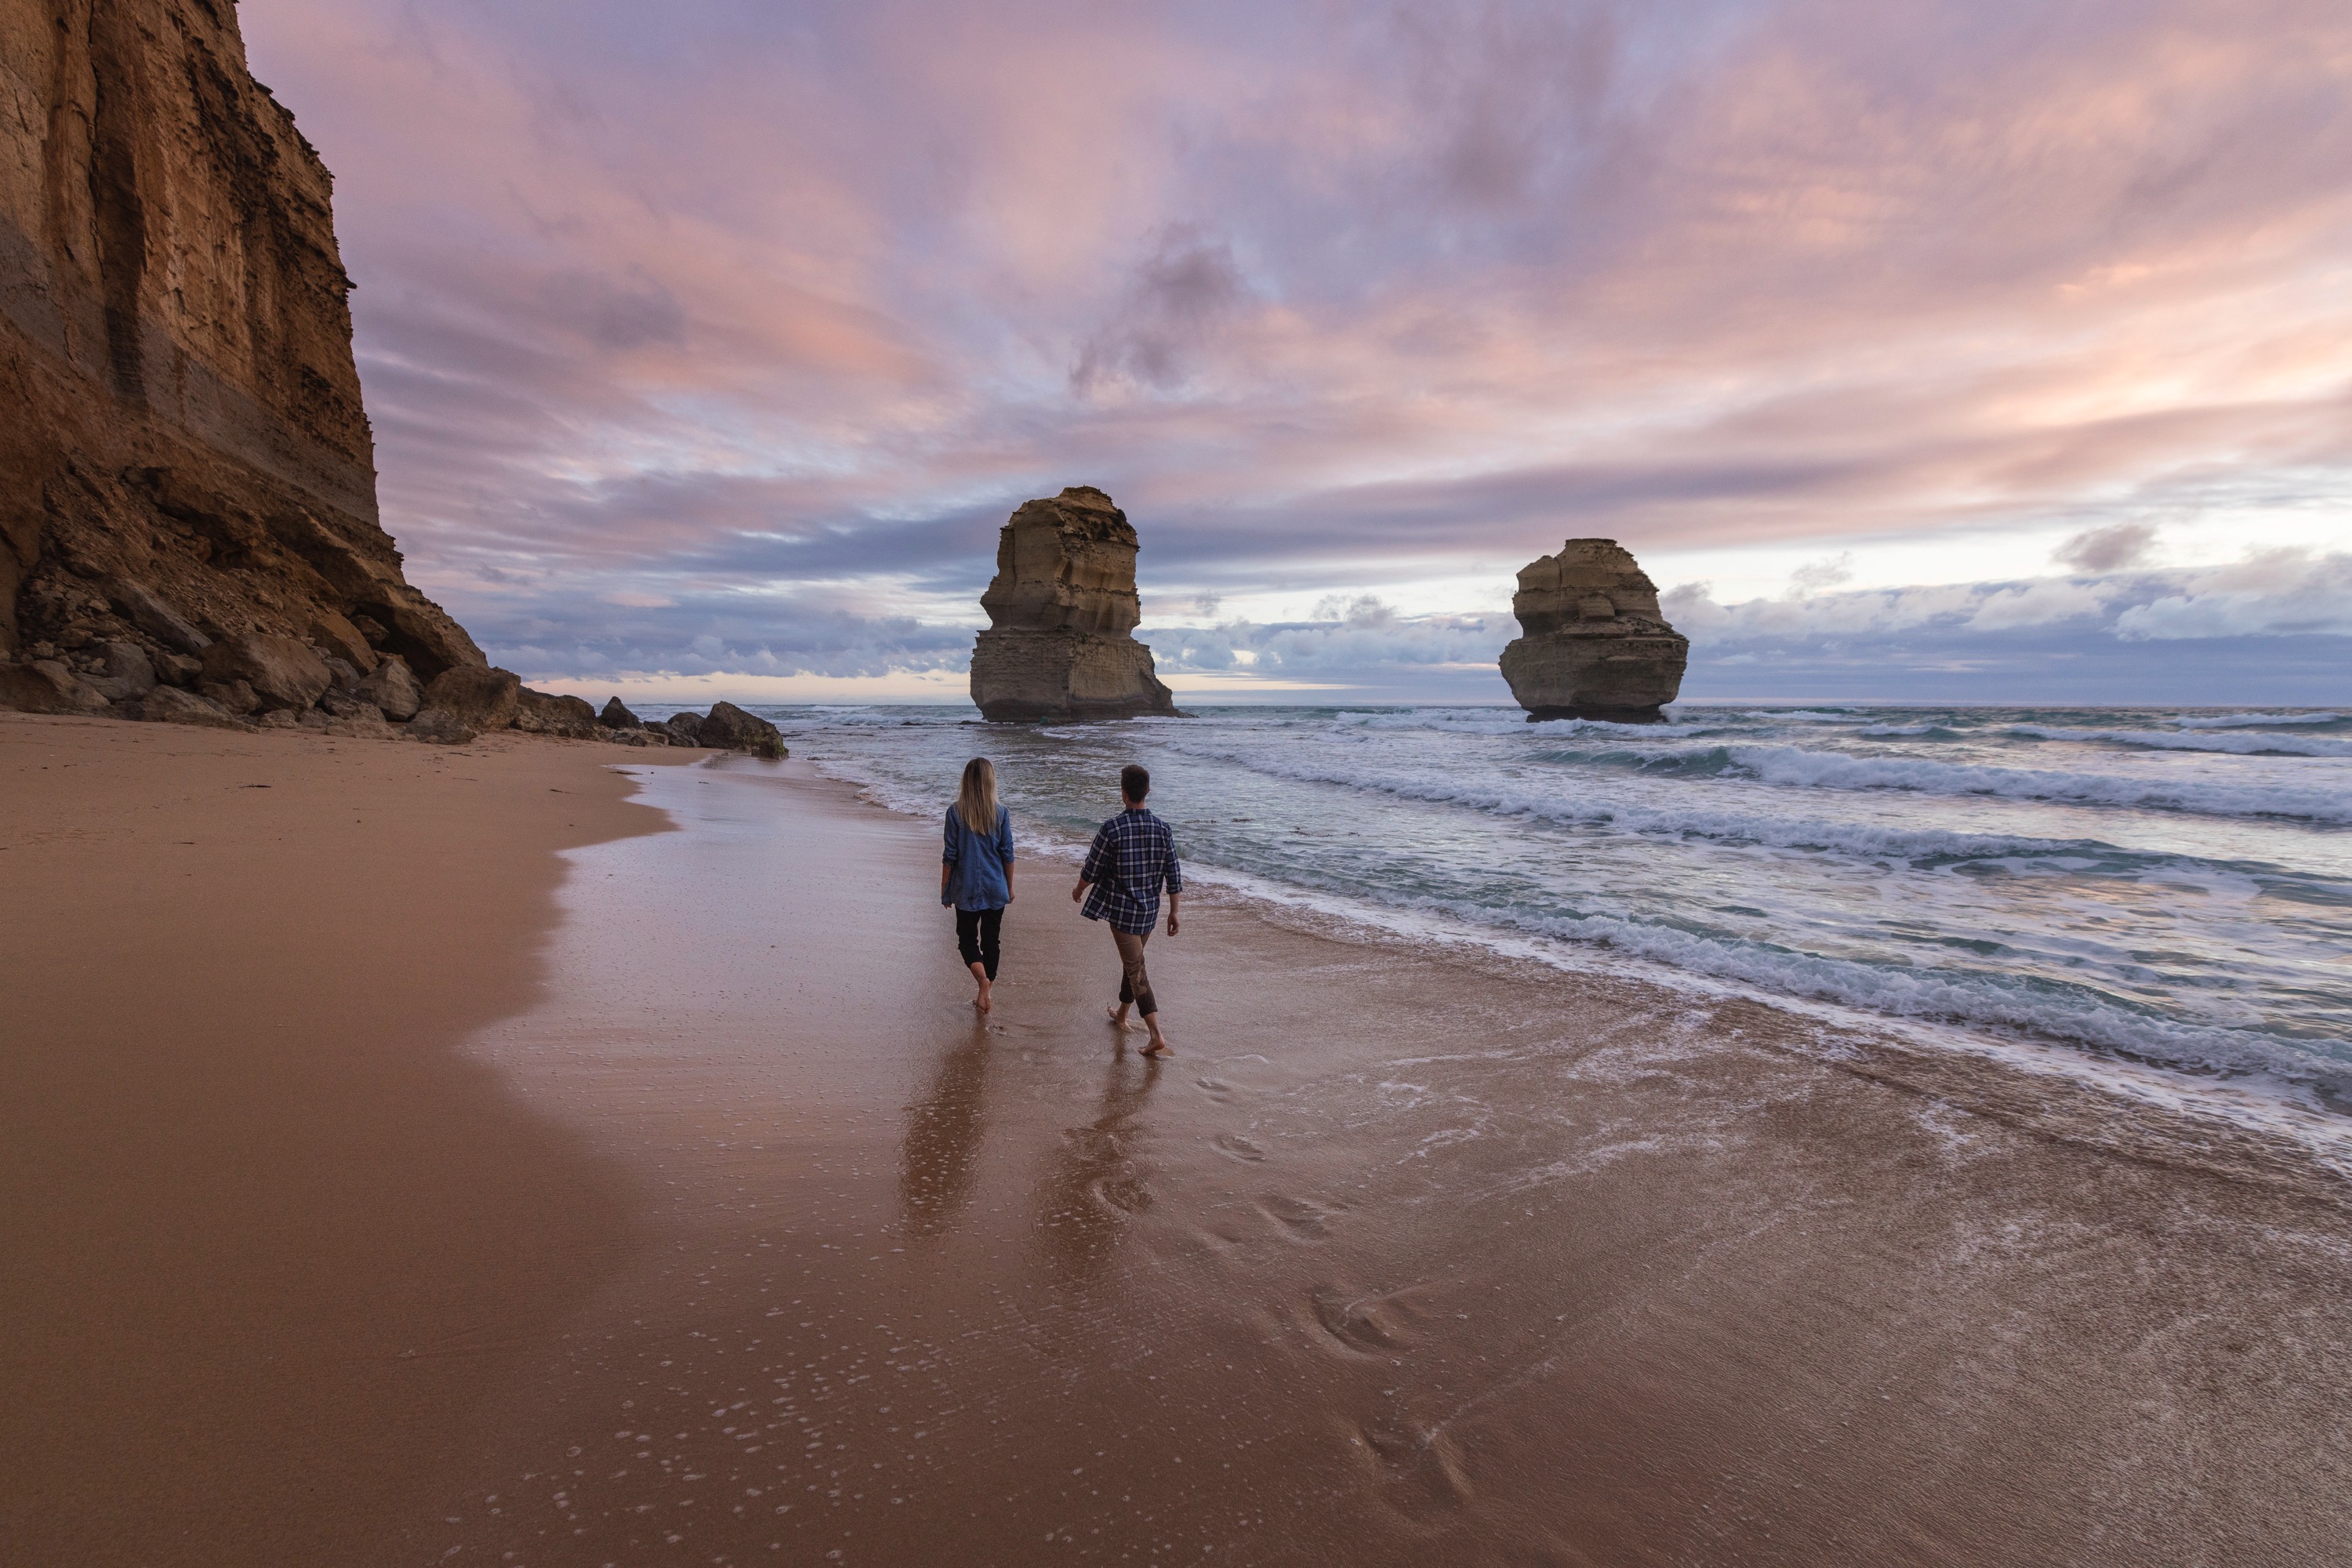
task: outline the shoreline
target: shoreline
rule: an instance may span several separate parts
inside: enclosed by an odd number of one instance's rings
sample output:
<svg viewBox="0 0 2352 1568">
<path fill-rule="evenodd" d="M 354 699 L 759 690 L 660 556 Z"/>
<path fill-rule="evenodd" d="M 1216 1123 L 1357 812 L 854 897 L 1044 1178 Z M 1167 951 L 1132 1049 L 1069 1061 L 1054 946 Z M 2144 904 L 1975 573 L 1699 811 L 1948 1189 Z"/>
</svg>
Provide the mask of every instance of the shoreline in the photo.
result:
<svg viewBox="0 0 2352 1568">
<path fill-rule="evenodd" d="M 1313 931 L 1207 887 L 1150 957 L 1179 1056 L 1148 1063 L 1103 1028 L 1110 944 L 1067 907 L 1065 865 L 1030 863 L 1007 917 L 998 1014 L 978 1026 L 936 895 L 937 830 L 798 762 L 685 758 L 518 738 L 457 751 L 62 721 L 0 724 L 0 757 L 92 769 L 41 786 L 49 828 L 15 819 L 0 878 L 52 896 L 31 974 L 58 1025 L 9 1066 L 13 1191 L 7 1352 L 24 1395 L 1 1420 L 19 1464 L 11 1537 L 50 1560 L 170 1563 L 993 1561 L 1207 1556 L 1247 1562 L 1608 1561 L 1816 1564 L 2316 1561 L 2352 1521 L 2352 1455 L 2333 1417 L 2352 1392 L 2352 1210 L 2337 1180 L 2192 1125 L 2144 1147 L 2117 1101 L 1932 1055 L 1825 1056 L 1813 1027 L 1771 1007 Z M 181 951 L 169 984 L 92 994 L 89 973 L 151 975 L 110 931 Z"/>
<path fill-rule="evenodd" d="M 997 1015 L 977 1030 L 934 898 L 934 832 L 804 765 L 729 761 L 641 781 L 681 834 L 579 850 L 557 973 L 613 977 L 593 999 L 576 985 L 478 1043 L 530 1102 L 640 1173 L 656 1235 L 477 1431 L 476 1480 L 411 1538 L 415 1555 L 591 1563 L 657 1551 L 861 1562 L 1013 1559 L 1049 1537 L 1078 1561 L 1209 1550 L 1250 1562 L 1732 1558 L 1766 1563 L 2304 1562 L 2342 1529 L 2352 1458 L 2322 1436 L 2352 1371 L 2352 1213 L 2336 1181 L 2191 1126 L 2137 1149 L 2115 1100 L 1934 1060 L 1830 1062 L 1791 1042 L 1786 1015 L 1328 940 L 1208 894 L 1151 959 L 1179 1056 L 1157 1066 L 1115 1046 L 1099 1023 L 1109 952 L 1067 908 L 1062 865 L 1019 885 Z"/>
<path fill-rule="evenodd" d="M 1187 879 L 1215 889 L 1270 924 L 1344 943 L 1396 947 L 1507 976 L 1548 976 L 1600 987 L 1624 986 L 1665 1005 L 1748 1004 L 1780 1016 L 1811 1041 L 1788 1047 L 1831 1067 L 1923 1085 L 1919 1092 L 1965 1096 L 1970 1074 L 1990 1075 L 1984 1099 L 2011 1117 L 2031 1118 L 2021 1106 L 2031 1084 L 2063 1085 L 2065 1095 L 2086 1097 L 2071 1121 L 2078 1136 L 2099 1122 L 2094 1110 L 2108 1104 L 2147 1121 L 2147 1139 L 2103 1138 L 2094 1143 L 2131 1158 L 2159 1158 L 2166 1145 L 2210 1159 L 2217 1143 L 2235 1151 L 2214 1170 L 2260 1171 L 2289 1178 L 2305 1160 L 2323 1184 L 2352 1184 L 2352 1114 L 2326 1110 L 2302 1086 L 2256 1075 L 2204 1075 L 2083 1045 L 1951 1020 L 1876 1013 L 1851 1003 L 1785 993 L 1595 944 L 1480 927 L 1437 911 L 1408 910 L 1354 897 L 1283 885 L 1254 875 L 1192 862 Z M 889 799 L 887 786 L 842 771 L 846 764 L 813 759 L 813 770 L 878 809 L 914 821 L 919 815 Z M 1055 838 L 1029 853 L 1076 865 L 1085 846 Z"/>
</svg>

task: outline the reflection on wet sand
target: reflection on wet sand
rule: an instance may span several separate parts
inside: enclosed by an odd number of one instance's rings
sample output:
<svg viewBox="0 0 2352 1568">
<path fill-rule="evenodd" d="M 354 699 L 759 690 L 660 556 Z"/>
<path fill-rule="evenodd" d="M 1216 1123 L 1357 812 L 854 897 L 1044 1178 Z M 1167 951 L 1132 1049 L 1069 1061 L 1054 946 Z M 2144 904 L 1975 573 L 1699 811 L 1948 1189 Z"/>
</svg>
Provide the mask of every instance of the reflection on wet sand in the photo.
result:
<svg viewBox="0 0 2352 1568">
<path fill-rule="evenodd" d="M 459 1440 L 447 1502 L 417 1518 L 383 1560 L 583 1568 L 618 1563 L 1752 1563 L 1763 1568 L 2328 1562 L 2340 1557 L 2352 1473 L 2339 1414 L 2352 1393 L 2352 1225 L 2340 1184 L 2236 1157 L 2210 1133 L 1958 1059 L 1873 1053 L 1832 1066 L 1778 1014 L 1324 942 L 1211 901 L 1166 959 L 1165 993 L 1183 998 L 1187 1057 L 1161 1067 L 1119 1050 L 1102 1030 L 1099 953 L 1063 905 L 1014 906 L 997 1015 L 973 1029 L 968 980 L 943 940 L 914 963 L 893 939 L 937 878 L 931 831 L 749 764 L 648 781 L 688 831 L 591 851 L 553 953 L 548 1006 L 497 1037 L 498 1060 L 636 1176 L 645 1231 L 590 1310 L 542 1343 Z"/>
<path fill-rule="evenodd" d="M 902 1225 L 909 1235 L 931 1237 L 944 1234 L 971 1194 L 984 1122 L 982 1115 L 991 1037 L 984 1025 L 974 1025 L 968 1037 L 942 1054 L 925 1097 L 909 1108 L 903 1142 L 899 1186 Z"/>
<path fill-rule="evenodd" d="M 1065 1288 L 1080 1289 L 1097 1278 L 1133 1219 L 1152 1205 L 1146 1168 L 1136 1156 L 1143 1136 L 1136 1120 L 1159 1082 L 1162 1069 L 1160 1059 L 1129 1055 L 1123 1044 L 1106 1071 L 1097 1114 L 1087 1125 L 1064 1130 L 1038 1196 L 1038 1222 L 1053 1282 Z"/>
</svg>

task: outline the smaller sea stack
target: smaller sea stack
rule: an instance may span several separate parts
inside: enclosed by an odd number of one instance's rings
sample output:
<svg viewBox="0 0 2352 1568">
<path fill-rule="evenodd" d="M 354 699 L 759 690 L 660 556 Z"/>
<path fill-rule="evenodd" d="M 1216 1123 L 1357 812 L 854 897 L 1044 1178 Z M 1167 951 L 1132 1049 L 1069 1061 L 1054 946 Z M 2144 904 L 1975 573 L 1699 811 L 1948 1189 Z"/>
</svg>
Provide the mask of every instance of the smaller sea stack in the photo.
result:
<svg viewBox="0 0 2352 1568">
<path fill-rule="evenodd" d="M 1151 651 L 1129 634 L 1141 616 L 1134 575 L 1139 537 L 1122 511 L 1099 489 L 1080 486 L 1022 505 L 1000 531 L 997 574 L 981 600 L 992 626 L 979 635 L 971 669 L 971 699 L 989 721 L 1027 722 L 1119 719 L 1147 714 L 1177 715 L 1171 691 L 1156 679 Z"/>
<path fill-rule="evenodd" d="M 1658 721 L 1662 706 L 1675 700 L 1687 660 L 1688 641 L 1664 619 L 1655 587 L 1631 554 L 1612 539 L 1567 540 L 1559 554 L 1538 558 L 1521 570 L 1512 607 L 1524 631 L 1502 651 L 1500 670 L 1531 721 L 1570 718 L 1633 722 Z"/>
</svg>

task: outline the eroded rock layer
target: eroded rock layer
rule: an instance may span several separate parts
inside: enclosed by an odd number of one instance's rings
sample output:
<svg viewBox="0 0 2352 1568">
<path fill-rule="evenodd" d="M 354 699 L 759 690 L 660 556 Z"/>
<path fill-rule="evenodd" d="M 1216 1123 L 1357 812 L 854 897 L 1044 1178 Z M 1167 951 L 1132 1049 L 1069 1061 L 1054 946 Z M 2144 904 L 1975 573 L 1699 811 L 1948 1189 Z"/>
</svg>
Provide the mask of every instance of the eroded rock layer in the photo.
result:
<svg viewBox="0 0 2352 1568">
<path fill-rule="evenodd" d="M 257 647 L 290 660 L 278 638 L 363 675 L 397 655 L 420 681 L 487 661 L 460 626 L 404 579 L 401 556 L 378 522 L 372 439 L 351 347 L 348 289 L 331 222 L 330 175 L 290 117 L 249 74 L 230 0 L 0 0 L 0 661 L 27 671 L 37 664 L 100 689 L 138 657 L 169 687 L 247 688 L 268 703 L 286 698 L 227 669 Z"/>
<path fill-rule="evenodd" d="M 1501 654 L 1501 672 L 1531 719 L 1580 718 L 1637 721 L 1656 720 L 1662 706 L 1675 700 L 1686 665 L 1689 642 L 1663 617 L 1655 586 L 1627 551 L 1610 539 L 1569 540 L 1558 554 L 1539 558 L 1521 570 L 1512 607 L 1524 631 Z"/>
<path fill-rule="evenodd" d="M 1055 499 L 1029 500 L 1017 510 L 1000 532 L 997 574 L 981 601 L 992 625 L 978 637 L 971 671 L 971 698 L 988 720 L 1033 722 L 1176 714 L 1171 693 L 1156 677 L 1150 650 L 1129 635 L 1141 617 L 1134 574 L 1139 539 L 1123 513 L 1104 492 L 1090 487 L 1070 487 Z"/>
</svg>

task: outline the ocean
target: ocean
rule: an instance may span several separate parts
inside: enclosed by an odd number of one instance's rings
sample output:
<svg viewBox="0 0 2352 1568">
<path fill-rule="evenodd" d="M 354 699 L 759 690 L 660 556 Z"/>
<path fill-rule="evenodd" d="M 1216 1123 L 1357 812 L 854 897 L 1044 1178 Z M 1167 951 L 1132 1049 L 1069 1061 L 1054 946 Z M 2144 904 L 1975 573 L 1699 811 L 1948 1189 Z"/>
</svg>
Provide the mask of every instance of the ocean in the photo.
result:
<svg viewBox="0 0 2352 1568">
<path fill-rule="evenodd" d="M 2157 1069 L 2336 1114 L 2352 1112 L 2352 713 L 2114 709 L 1680 706 L 1660 725 L 1528 721 L 1505 707 L 1199 707 L 1195 718 L 1063 727 L 986 726 L 969 710 L 932 706 L 756 706 L 783 729 L 796 753 L 895 808 L 930 816 L 944 810 L 968 756 L 989 755 L 1026 847 L 1071 857 L 1117 806 L 1117 768 L 1133 760 L 1153 772 L 1153 806 L 1174 825 L 1189 877 L 1423 939 L 1475 942 L 1582 971 L 1609 968 L 2058 1052 L 2081 1064 Z M 1025 885 L 1060 898 L 1066 866 Z"/>
</svg>

